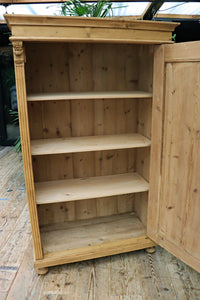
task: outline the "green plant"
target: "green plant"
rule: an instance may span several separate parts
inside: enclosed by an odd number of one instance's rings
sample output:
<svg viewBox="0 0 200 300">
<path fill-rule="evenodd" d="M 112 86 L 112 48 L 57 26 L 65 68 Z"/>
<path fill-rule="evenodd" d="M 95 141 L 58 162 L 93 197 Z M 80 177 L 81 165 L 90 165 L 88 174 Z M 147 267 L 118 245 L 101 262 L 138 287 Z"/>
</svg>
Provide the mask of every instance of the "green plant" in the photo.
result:
<svg viewBox="0 0 200 300">
<path fill-rule="evenodd" d="M 94 3 L 89 4 L 85 2 L 81 2 L 80 0 L 72 0 L 65 2 L 61 7 L 61 14 L 65 16 L 76 16 L 95 17 L 99 17 L 103 18 L 107 16 L 111 17 L 113 14 L 112 3 L 105 1 L 100 0 Z"/>
<path fill-rule="evenodd" d="M 18 111 L 9 110 L 9 113 L 12 118 L 12 123 L 15 125 L 19 125 L 19 120 Z"/>
<path fill-rule="evenodd" d="M 22 138 L 18 137 L 14 144 L 15 151 L 18 153 L 21 152 L 21 139 Z"/>
<path fill-rule="evenodd" d="M 12 118 L 12 123 L 15 125 L 19 125 L 19 120 L 18 111 L 9 110 L 9 113 Z M 21 139 L 22 138 L 18 137 L 14 144 L 15 151 L 19 153 L 20 151 L 21 153 Z"/>
<path fill-rule="evenodd" d="M 173 34 L 172 37 L 172 41 L 176 42 L 176 34 Z"/>
</svg>

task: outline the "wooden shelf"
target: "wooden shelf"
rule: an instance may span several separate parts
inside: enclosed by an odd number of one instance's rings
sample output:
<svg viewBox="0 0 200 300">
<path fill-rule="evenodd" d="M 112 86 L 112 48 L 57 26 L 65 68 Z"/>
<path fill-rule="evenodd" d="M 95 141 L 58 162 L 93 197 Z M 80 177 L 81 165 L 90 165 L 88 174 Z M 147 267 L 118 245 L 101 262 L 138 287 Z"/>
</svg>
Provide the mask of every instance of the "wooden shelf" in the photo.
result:
<svg viewBox="0 0 200 300">
<path fill-rule="evenodd" d="M 54 93 L 45 93 L 31 94 L 27 95 L 27 101 L 47 101 L 66 100 L 71 100 L 98 99 L 113 99 L 142 98 L 152 98 L 152 93 L 147 92 L 143 91 L 105 91 L 103 92 L 82 92 L 76 93 L 78 92 Z"/>
<path fill-rule="evenodd" d="M 135 213 L 125 213 L 125 214 L 102 217 L 85 220 L 81 220 L 44 226 L 41 229 L 41 237 L 44 253 L 44 258 L 35 262 L 35 267 L 48 267 L 46 266 L 61 264 L 84 260 L 121 253 L 150 247 L 156 245 L 146 235 L 146 229 Z"/>
<path fill-rule="evenodd" d="M 126 173 L 124 174 L 92 177 L 88 178 L 83 178 L 63 180 L 51 181 L 35 183 L 36 199 L 37 204 L 43 204 L 63 202 L 70 201 L 96 198 L 100 197 L 104 197 L 134 193 L 148 191 L 149 185 L 141 176 L 136 173 Z"/>
<path fill-rule="evenodd" d="M 97 151 L 117 149 L 124 149 L 133 148 L 146 147 L 150 146 L 151 142 L 148 138 L 136 133 L 132 134 L 106 135 L 93 136 L 77 137 L 61 138 L 51 139 L 47 139 L 31 140 L 31 151 L 32 155 L 43 155 L 52 154 L 71 153 L 80 152 Z"/>
<path fill-rule="evenodd" d="M 81 220 L 62 223 L 42 226 L 41 231 L 41 237 L 44 253 L 44 259 L 35 263 L 39 266 L 46 266 L 54 264 L 59 264 L 77 261 L 97 257 L 126 252 L 153 246 L 154 244 L 151 240 L 146 237 L 146 229 L 135 213 L 125 213 L 125 214 L 102 217 L 85 220 Z"/>
<path fill-rule="evenodd" d="M 144 226 L 136 215 L 133 211 L 132 213 L 128 213 L 103 217 L 94 218 L 85 220 L 73 221 L 62 223 L 47 225 L 41 227 L 41 235 L 44 252 L 45 254 L 48 253 L 68 250 L 101 244 L 107 242 L 112 242 L 146 235 L 146 231 Z"/>
</svg>

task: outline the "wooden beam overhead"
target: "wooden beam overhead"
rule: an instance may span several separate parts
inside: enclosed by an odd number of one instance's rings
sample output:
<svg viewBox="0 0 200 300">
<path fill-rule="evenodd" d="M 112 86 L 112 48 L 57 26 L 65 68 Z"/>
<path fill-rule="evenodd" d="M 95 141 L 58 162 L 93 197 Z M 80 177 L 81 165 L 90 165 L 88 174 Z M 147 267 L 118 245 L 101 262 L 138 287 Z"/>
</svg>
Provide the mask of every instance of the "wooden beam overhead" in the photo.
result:
<svg viewBox="0 0 200 300">
<path fill-rule="evenodd" d="M 142 19 L 145 20 L 152 20 L 152 19 L 157 12 L 163 4 L 163 2 L 161 1 L 156 1 L 154 2 L 150 2 L 150 3 L 144 12 L 142 16 Z"/>
<path fill-rule="evenodd" d="M 200 15 L 192 15 L 176 14 L 157 14 L 153 17 L 156 19 L 181 19 L 196 20 L 200 20 Z"/>
<path fill-rule="evenodd" d="M 59 3 L 66 2 L 66 0 L 0 0 L 0 4 L 8 5 L 13 4 L 23 4 L 46 3 Z M 112 2 L 147 2 L 148 0 L 144 1 L 146 0 L 112 0 Z M 158 1 L 163 3 L 166 2 L 174 2 L 175 0 L 167 0 L 163 1 Z M 83 2 L 94 2 L 98 0 L 96 0 L 83 0 Z M 155 3 L 159 2 L 156 0 L 153 0 L 149 2 Z M 192 0 L 192 2 L 200 2 L 200 0 Z M 175 1 L 178 2 L 183 2 L 183 0 L 177 0 Z"/>
</svg>

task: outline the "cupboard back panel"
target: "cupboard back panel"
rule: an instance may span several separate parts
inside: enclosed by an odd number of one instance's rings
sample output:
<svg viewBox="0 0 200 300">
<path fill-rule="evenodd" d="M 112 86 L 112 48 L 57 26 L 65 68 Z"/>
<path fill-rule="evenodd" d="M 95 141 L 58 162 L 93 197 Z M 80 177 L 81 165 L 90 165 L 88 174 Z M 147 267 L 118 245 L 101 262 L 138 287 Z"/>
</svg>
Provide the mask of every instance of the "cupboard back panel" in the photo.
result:
<svg viewBox="0 0 200 300">
<path fill-rule="evenodd" d="M 33 43 L 26 43 L 26 50 L 27 57 L 26 68 L 26 84 L 28 93 L 47 92 L 65 92 L 69 91 L 74 92 L 88 91 L 133 90 L 137 89 L 138 79 L 138 55 L 139 45 L 94 44 L 86 43 L 38 43 L 36 48 Z"/>
<path fill-rule="evenodd" d="M 49 224 L 60 223 L 70 221 L 93 218 L 103 216 L 115 215 L 120 213 L 131 212 L 133 211 L 134 203 L 134 194 L 125 195 L 113 197 L 107 197 L 100 199 L 80 200 L 82 201 L 69 202 L 44 205 L 38 205 L 38 213 L 40 226 Z"/>
<path fill-rule="evenodd" d="M 49 138 L 96 135 L 109 134 L 132 133 L 136 132 L 137 124 L 137 100 L 131 99 L 114 99 L 110 100 L 72 100 L 35 102 L 28 103 L 29 121 L 30 135 L 31 139 Z"/>
<path fill-rule="evenodd" d="M 32 58 L 27 60 L 26 66 L 27 82 L 27 93 L 48 92 L 65 92 L 124 90 L 135 90 L 139 89 L 152 92 L 152 47 L 145 45 L 125 45 L 71 43 L 49 44 L 40 43 L 36 49 L 30 42 L 26 47 L 27 57 Z M 103 100 L 88 100 L 29 102 L 28 107 L 31 139 L 111 134 L 128 133 L 138 132 L 150 138 L 151 112 L 151 100 L 147 99 L 107 99 Z M 149 149 L 126 149 L 124 150 L 116 150 L 70 154 L 51 155 L 32 157 L 35 182 L 83 177 L 117 174 L 137 171 L 148 181 Z M 141 193 L 137 195 L 126 195 L 57 204 L 40 205 L 38 209 L 40 225 L 71 220 L 84 219 L 133 211 L 134 207 L 145 223 L 148 193 Z M 138 160 L 136 165 L 136 156 Z"/>
<path fill-rule="evenodd" d="M 35 182 L 66 179 L 84 177 L 101 176 L 124 173 L 131 172 L 135 172 L 135 149 L 125 149 L 121 150 L 111 150 L 91 152 L 84 152 L 69 154 L 48 155 L 40 156 L 33 156 L 33 164 L 34 178 Z"/>
<path fill-rule="evenodd" d="M 135 171 L 135 149 L 124 149 L 122 150 L 115 150 L 79 153 L 53 155 L 37 156 L 33 157 L 33 168 L 35 181 L 48 181 L 53 180 L 86 177 L 99 176 L 124 173 Z M 71 220 L 92 218 L 98 216 L 103 216 L 110 215 L 132 211 L 133 209 L 133 205 L 134 195 L 125 195 L 121 196 L 115 196 L 106 198 L 102 198 L 78 201 L 68 203 L 41 205 L 38 208 L 40 224 L 48 224 L 54 222 L 61 222 L 62 220 Z M 62 217 L 55 217 L 60 215 L 61 213 Z"/>
</svg>

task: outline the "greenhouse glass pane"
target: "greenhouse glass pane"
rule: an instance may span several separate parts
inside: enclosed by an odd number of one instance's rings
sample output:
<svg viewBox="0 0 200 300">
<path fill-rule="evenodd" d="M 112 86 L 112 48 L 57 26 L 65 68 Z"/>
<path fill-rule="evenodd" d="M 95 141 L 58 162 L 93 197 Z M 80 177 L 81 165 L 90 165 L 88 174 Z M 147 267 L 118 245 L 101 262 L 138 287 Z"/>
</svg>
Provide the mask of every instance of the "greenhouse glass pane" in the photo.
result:
<svg viewBox="0 0 200 300">
<path fill-rule="evenodd" d="M 57 4 L 30 4 L 24 5 L 20 4 L 16 5 L 9 5 L 6 10 L 5 7 L 0 5 L 0 19 L 3 19 L 3 13 L 4 15 L 7 9 L 7 13 L 12 14 L 19 14 L 40 15 L 60 15 L 61 11 L 61 3 Z M 136 2 L 132 3 L 128 2 L 116 2 L 118 3 L 113 3 L 113 15 L 116 16 L 137 16 L 141 15 L 147 6 L 149 2 Z"/>
<path fill-rule="evenodd" d="M 59 13 L 61 4 L 31 4 L 23 5 L 19 4 L 21 5 L 12 5 L 8 6 L 7 11 L 10 15 L 11 13 L 18 14 L 23 14 L 40 15 L 54 15 Z"/>
<path fill-rule="evenodd" d="M 168 3 L 164 3 L 158 11 L 157 13 L 160 14 L 173 14 L 196 15 L 200 15 L 200 3 L 194 2 L 166 2 Z"/>
<path fill-rule="evenodd" d="M 149 2 L 132 2 L 134 3 L 128 2 L 116 2 L 118 3 L 113 3 L 112 7 L 114 8 L 113 11 L 113 15 L 116 16 L 137 16 L 142 15 L 143 12 L 147 6 Z"/>
</svg>

